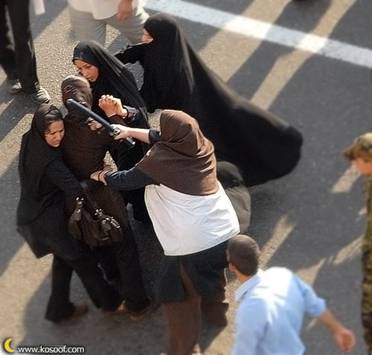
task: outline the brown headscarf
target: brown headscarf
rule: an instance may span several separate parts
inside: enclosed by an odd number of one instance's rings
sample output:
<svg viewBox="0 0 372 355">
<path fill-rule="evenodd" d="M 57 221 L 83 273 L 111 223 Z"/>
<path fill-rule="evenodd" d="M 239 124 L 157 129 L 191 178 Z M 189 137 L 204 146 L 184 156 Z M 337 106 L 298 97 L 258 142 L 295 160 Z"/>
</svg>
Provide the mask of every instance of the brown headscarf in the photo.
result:
<svg viewBox="0 0 372 355">
<path fill-rule="evenodd" d="M 192 195 L 208 195 L 216 192 L 218 188 L 216 173 L 216 162 L 213 145 L 202 133 L 196 120 L 187 114 L 181 111 L 171 110 L 164 110 L 160 117 L 160 123 L 161 139 L 152 147 L 141 161 L 136 166 L 149 176 L 156 182 L 179 192 Z"/>
</svg>

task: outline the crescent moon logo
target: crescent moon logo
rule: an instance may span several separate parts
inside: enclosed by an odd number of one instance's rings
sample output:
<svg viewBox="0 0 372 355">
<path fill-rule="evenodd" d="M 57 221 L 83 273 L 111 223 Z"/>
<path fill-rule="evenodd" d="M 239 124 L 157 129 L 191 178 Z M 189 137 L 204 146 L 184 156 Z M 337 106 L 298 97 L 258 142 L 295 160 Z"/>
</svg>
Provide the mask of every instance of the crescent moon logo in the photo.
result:
<svg viewBox="0 0 372 355">
<path fill-rule="evenodd" d="M 11 343 L 13 339 L 10 337 L 7 338 L 3 341 L 2 346 L 6 353 L 11 354 L 9 353 L 14 353 L 15 350 L 11 347 Z"/>
</svg>

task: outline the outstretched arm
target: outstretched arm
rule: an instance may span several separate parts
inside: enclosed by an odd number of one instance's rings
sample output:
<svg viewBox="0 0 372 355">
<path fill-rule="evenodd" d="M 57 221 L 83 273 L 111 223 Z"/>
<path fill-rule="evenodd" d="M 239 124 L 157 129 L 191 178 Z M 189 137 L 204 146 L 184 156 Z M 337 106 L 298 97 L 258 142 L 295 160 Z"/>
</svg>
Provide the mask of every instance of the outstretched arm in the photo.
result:
<svg viewBox="0 0 372 355">
<path fill-rule="evenodd" d="M 331 311 L 326 308 L 326 305 L 324 300 L 318 297 L 312 287 L 300 279 L 298 276 L 294 275 L 295 279 L 300 290 L 304 298 L 306 312 L 310 315 L 318 319 L 322 323 L 326 326 L 333 336 L 336 343 L 340 350 L 344 352 L 350 352 L 355 344 L 355 338 L 353 332 L 348 329 L 341 324 L 331 312 Z"/>
<path fill-rule="evenodd" d="M 127 138 L 133 138 L 141 141 L 148 144 L 150 143 L 150 139 L 149 135 L 150 129 L 133 128 L 121 125 L 119 125 L 115 124 L 114 127 L 120 130 L 120 133 L 114 137 L 115 140 L 119 140 Z"/>
<path fill-rule="evenodd" d="M 120 50 L 119 52 L 115 53 L 115 57 L 125 64 L 128 63 L 136 63 L 138 60 L 143 67 L 143 65 L 146 45 L 145 43 L 141 43 L 139 44 L 131 45 L 127 47 Z"/>
<path fill-rule="evenodd" d="M 91 179 L 101 182 L 117 190 L 135 190 L 154 183 L 152 179 L 135 166 L 132 169 L 114 172 L 110 172 L 106 170 L 102 170 L 94 172 L 90 175 Z"/>
</svg>

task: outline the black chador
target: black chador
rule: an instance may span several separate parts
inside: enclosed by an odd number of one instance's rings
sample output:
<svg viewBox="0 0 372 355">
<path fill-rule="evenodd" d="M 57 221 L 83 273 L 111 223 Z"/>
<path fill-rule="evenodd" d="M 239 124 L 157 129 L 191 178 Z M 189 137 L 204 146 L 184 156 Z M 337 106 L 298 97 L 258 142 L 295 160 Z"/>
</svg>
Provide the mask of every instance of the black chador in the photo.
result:
<svg viewBox="0 0 372 355">
<path fill-rule="evenodd" d="M 278 117 L 257 107 L 233 91 L 213 72 L 206 66 L 189 44 L 176 22 L 172 17 L 162 14 L 157 14 L 150 17 L 143 26 L 153 39 L 150 43 L 144 43 L 130 47 L 117 53 L 116 57 L 124 63 L 140 61 L 144 69 L 144 83 L 140 91 L 149 111 L 156 109 L 175 109 L 184 111 L 197 119 L 203 132 L 214 143 L 217 159 L 231 162 L 238 166 L 243 172 L 244 180 L 247 185 L 259 184 L 269 180 L 281 177 L 294 169 L 300 157 L 302 141 L 302 135 L 294 128 Z"/>
<path fill-rule="evenodd" d="M 90 64 L 98 68 L 99 74 L 96 81 L 90 83 L 93 96 L 92 110 L 104 117 L 106 116 L 97 104 L 102 95 L 111 95 L 117 98 L 120 98 L 123 104 L 136 108 L 139 112 L 131 122 L 121 122 L 132 127 L 143 128 L 148 128 L 147 113 L 144 102 L 138 90 L 134 76 L 119 60 L 112 55 L 104 48 L 94 41 L 89 41 L 85 42 L 81 42 L 74 48 L 73 55 L 73 61 L 80 60 Z M 128 146 L 124 143 L 120 144 L 118 148 L 114 150 L 110 149 L 110 152 L 115 162 L 120 170 L 126 170 L 131 168 L 142 158 L 148 147 L 141 142 L 137 142 L 134 148 L 128 150 Z M 133 204 L 135 218 L 143 221 L 147 221 L 148 217 L 143 198 L 143 189 L 128 192 L 125 199 Z"/>
</svg>

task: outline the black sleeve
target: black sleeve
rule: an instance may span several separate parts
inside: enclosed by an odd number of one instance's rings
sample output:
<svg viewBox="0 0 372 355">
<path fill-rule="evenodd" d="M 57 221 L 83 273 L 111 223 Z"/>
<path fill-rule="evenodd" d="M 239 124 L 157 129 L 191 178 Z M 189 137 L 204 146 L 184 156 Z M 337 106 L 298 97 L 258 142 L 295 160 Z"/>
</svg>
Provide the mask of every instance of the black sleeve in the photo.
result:
<svg viewBox="0 0 372 355">
<path fill-rule="evenodd" d="M 56 159 L 49 164 L 46 169 L 46 176 L 66 194 L 71 195 L 77 195 L 82 193 L 82 189 L 79 182 L 63 162 L 62 160 Z"/>
<path fill-rule="evenodd" d="M 151 146 L 159 141 L 161 136 L 160 131 L 152 128 L 150 128 L 149 131 L 149 140 Z"/>
<path fill-rule="evenodd" d="M 119 51 L 120 52 L 115 53 L 115 57 L 119 59 L 122 63 L 126 64 L 127 63 L 134 63 L 138 61 L 142 64 L 143 63 L 145 44 L 139 44 L 135 45 L 129 46 L 128 47 L 124 49 L 124 48 Z"/>
<path fill-rule="evenodd" d="M 151 177 L 150 177 L 144 173 L 139 169 L 137 167 L 133 167 L 132 169 L 119 171 L 112 173 L 107 174 L 105 178 L 108 185 L 113 188 L 117 190 L 135 190 L 143 187 L 147 185 L 154 184 L 154 182 Z"/>
</svg>

